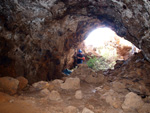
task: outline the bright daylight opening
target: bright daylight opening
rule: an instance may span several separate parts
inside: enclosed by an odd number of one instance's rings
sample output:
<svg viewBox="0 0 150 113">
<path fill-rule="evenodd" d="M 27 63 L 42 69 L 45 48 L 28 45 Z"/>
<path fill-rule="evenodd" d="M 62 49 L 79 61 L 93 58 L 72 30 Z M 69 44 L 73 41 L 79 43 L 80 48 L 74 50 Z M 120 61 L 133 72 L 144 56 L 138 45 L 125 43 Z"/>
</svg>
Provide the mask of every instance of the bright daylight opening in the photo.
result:
<svg viewBox="0 0 150 113">
<path fill-rule="evenodd" d="M 122 37 L 120 37 L 113 31 L 109 28 L 105 28 L 107 27 L 103 28 L 99 28 L 95 30 L 92 31 L 88 36 L 84 42 L 85 47 L 84 50 L 88 60 L 87 62 L 88 66 L 92 68 L 97 71 L 100 70 L 114 69 L 114 65 L 115 65 L 117 60 L 126 60 L 136 52 L 140 51 L 130 42 L 126 40 Z"/>
</svg>

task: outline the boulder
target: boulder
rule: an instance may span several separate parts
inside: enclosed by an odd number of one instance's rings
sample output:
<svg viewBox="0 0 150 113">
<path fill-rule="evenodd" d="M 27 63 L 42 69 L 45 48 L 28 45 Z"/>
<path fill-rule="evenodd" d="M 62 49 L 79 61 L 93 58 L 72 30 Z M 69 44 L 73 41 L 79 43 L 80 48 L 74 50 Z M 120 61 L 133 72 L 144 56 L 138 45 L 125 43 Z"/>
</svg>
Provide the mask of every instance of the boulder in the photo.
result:
<svg viewBox="0 0 150 113">
<path fill-rule="evenodd" d="M 70 106 L 66 107 L 63 111 L 65 112 L 63 113 L 78 113 L 78 109 L 76 107 L 72 106 Z"/>
<path fill-rule="evenodd" d="M 94 113 L 94 112 L 87 108 L 84 108 L 82 112 L 83 113 Z"/>
<path fill-rule="evenodd" d="M 68 89 L 75 90 L 80 88 L 80 79 L 78 78 L 70 78 L 66 79 L 65 83 L 63 83 L 61 84 L 61 88 L 63 89 L 70 90 Z"/>
<path fill-rule="evenodd" d="M 123 102 L 122 106 L 123 110 L 128 111 L 132 111 L 140 109 L 144 104 L 143 99 L 142 101 L 141 97 L 136 94 L 132 92 L 131 92 L 129 93 L 125 96 L 124 104 Z"/>
<path fill-rule="evenodd" d="M 77 90 L 79 91 L 76 91 L 75 96 L 76 99 L 82 99 L 83 97 L 82 91 L 81 90 Z"/>
<path fill-rule="evenodd" d="M 20 90 L 24 89 L 27 85 L 28 84 L 28 80 L 25 78 L 21 76 L 16 78 L 19 82 L 18 90 L 19 89 Z"/>
<path fill-rule="evenodd" d="M 0 80 L 0 91 L 7 92 L 5 93 L 11 94 L 11 95 L 16 93 L 18 88 L 19 82 L 18 80 L 11 77 L 1 77 Z"/>
<path fill-rule="evenodd" d="M 58 91 L 53 90 L 53 92 L 52 90 L 48 97 L 50 100 L 56 101 L 61 100 L 61 97 Z"/>
</svg>

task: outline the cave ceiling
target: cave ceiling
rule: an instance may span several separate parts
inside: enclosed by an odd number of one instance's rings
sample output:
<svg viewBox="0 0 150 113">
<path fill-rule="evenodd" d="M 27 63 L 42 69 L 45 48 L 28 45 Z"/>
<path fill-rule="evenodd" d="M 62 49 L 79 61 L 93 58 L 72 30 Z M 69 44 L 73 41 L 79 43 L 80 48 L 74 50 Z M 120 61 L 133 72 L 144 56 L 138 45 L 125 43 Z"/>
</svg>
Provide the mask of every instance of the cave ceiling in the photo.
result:
<svg viewBox="0 0 150 113">
<path fill-rule="evenodd" d="M 109 27 L 115 31 L 118 35 L 124 37 L 131 42 L 141 49 L 146 59 L 150 61 L 150 0 L 1 0 L 0 3 L 0 56 L 1 58 L 0 65 L 2 69 L 8 71 L 16 76 L 22 75 L 29 79 L 35 80 L 35 81 L 43 79 L 43 80 L 48 79 L 48 80 L 56 78 L 60 76 L 61 71 L 67 63 L 68 59 L 68 56 L 73 54 L 73 50 L 80 43 L 84 40 L 89 32 L 95 28 L 103 26 Z M 13 70 L 5 68 L 3 65 L 4 64 L 8 66 L 13 67 Z M 3 76 L 4 71 L 0 74 Z"/>
</svg>

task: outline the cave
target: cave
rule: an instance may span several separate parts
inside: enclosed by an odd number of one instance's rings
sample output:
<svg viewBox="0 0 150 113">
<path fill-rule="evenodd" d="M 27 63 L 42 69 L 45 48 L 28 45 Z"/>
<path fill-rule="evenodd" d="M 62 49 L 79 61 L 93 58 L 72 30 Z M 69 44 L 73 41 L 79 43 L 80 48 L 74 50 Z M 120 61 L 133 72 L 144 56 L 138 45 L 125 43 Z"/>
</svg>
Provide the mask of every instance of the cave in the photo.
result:
<svg viewBox="0 0 150 113">
<path fill-rule="evenodd" d="M 147 110 L 147 113 L 150 105 L 149 98 L 150 94 L 149 93 L 150 83 L 149 79 L 150 57 L 150 0 L 143 0 L 139 1 L 133 0 L 132 1 L 128 0 L 13 0 L 1 0 L 0 3 L 0 78 L 10 77 L 9 80 L 15 79 L 17 78 L 22 80 L 20 76 L 27 80 L 29 85 L 36 84 L 37 82 L 44 81 L 51 81 L 59 79 L 66 79 L 62 71 L 67 68 L 71 68 L 73 64 L 73 57 L 75 52 L 79 49 L 80 45 L 86 38 L 90 32 L 94 29 L 102 27 L 108 27 L 112 29 L 118 36 L 123 37 L 127 40 L 134 44 L 141 52 L 136 54 L 126 61 L 120 62 L 117 64 L 114 70 L 109 70 L 105 72 L 97 72 L 100 74 L 104 74 L 109 82 L 113 82 L 116 80 L 115 76 L 120 77 L 117 80 L 125 79 L 130 81 L 132 78 L 132 83 L 130 82 L 126 84 L 133 84 L 140 81 L 144 80 L 144 84 L 146 91 L 142 94 L 132 88 L 127 88 L 131 96 L 139 98 L 139 96 L 144 98 L 148 98 L 147 103 L 145 102 L 143 105 L 141 98 L 139 100 L 144 107 L 139 110 L 137 106 L 132 106 L 130 110 L 139 113 L 145 112 L 142 110 Z M 108 98 L 108 103 L 114 107 L 109 109 L 111 110 L 106 110 L 106 113 L 110 113 L 110 111 L 116 112 L 116 113 L 121 111 L 115 111 L 116 109 L 120 109 L 120 104 L 114 102 L 112 98 L 111 103 Z M 94 110 L 94 106 L 92 106 L 92 101 L 93 103 L 97 100 L 91 99 L 91 106 L 86 106 L 82 113 L 86 113 L 90 109 Z M 122 106 L 123 113 L 129 113 L 127 106 L 128 100 L 126 100 Z M 84 65 L 78 68 L 82 69 L 92 74 L 92 71 L 88 71 L 87 67 Z M 73 111 L 68 112 L 69 107 L 68 109 L 63 111 L 63 113 L 73 113 Z M 76 70 L 72 76 L 80 74 Z M 60 111 L 53 109 L 53 111 L 61 113 Z M 95 113 L 100 113 L 103 111 L 96 111 L 95 109 Z M 128 74 L 133 76 L 131 77 L 127 77 Z M 13 103 L 12 98 L 9 103 Z M 56 92 L 51 92 L 55 95 Z M 120 89 L 121 86 L 117 84 Z M 0 98 L 4 96 L 1 94 Z M 88 112 L 93 113 L 92 110 Z M 47 84 L 42 82 L 41 84 Z M 102 86 L 105 88 L 106 85 Z M 81 111 L 82 106 L 79 110 Z M 68 91 L 68 96 L 70 93 Z M 142 86 L 139 87 L 142 89 Z M 110 92 L 111 94 L 114 92 Z M 74 108 L 70 109 L 73 110 Z"/>
</svg>

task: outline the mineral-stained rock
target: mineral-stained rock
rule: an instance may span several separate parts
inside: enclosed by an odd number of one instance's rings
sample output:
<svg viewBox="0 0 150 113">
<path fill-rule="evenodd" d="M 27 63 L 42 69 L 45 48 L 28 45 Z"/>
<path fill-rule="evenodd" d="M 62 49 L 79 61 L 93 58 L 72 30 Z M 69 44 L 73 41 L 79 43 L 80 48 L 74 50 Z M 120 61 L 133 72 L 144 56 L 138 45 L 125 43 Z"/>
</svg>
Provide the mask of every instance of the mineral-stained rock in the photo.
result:
<svg viewBox="0 0 150 113">
<path fill-rule="evenodd" d="M 28 80 L 25 78 L 21 76 L 16 78 L 19 82 L 18 90 L 19 89 L 20 90 L 24 89 L 27 85 L 28 84 Z"/>
<path fill-rule="evenodd" d="M 78 113 L 78 109 L 76 107 L 72 106 L 67 106 L 69 107 L 64 108 L 63 112 L 64 110 L 64 113 Z"/>
<path fill-rule="evenodd" d="M 11 77 L 1 77 L 0 80 L 0 90 L 9 94 L 15 94 L 16 93 L 18 88 L 19 82 L 18 80 Z"/>
<path fill-rule="evenodd" d="M 78 99 L 82 99 L 83 97 L 82 91 L 81 90 L 77 90 L 75 94 L 75 98 Z"/>
<path fill-rule="evenodd" d="M 136 94 L 132 92 L 128 93 L 125 97 L 125 100 L 123 104 L 122 105 L 123 110 L 128 111 L 132 111 L 137 110 L 141 108 L 143 108 L 141 107 L 145 104 L 144 103 L 141 98 L 141 97 Z"/>
<path fill-rule="evenodd" d="M 63 89 L 70 90 L 68 89 L 75 90 L 80 88 L 80 79 L 78 78 L 70 78 L 66 79 L 65 83 L 63 83 L 61 84 L 61 88 Z"/>
</svg>

